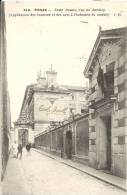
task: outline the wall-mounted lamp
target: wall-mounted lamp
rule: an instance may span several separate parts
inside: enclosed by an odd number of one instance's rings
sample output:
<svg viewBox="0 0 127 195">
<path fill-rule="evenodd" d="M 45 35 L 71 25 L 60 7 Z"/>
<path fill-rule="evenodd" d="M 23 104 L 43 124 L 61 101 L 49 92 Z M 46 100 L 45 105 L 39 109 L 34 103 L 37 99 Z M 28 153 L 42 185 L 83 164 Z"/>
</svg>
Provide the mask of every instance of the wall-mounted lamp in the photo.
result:
<svg viewBox="0 0 127 195">
<path fill-rule="evenodd" d="M 92 74 L 91 70 L 90 72 L 89 70 L 88 75 L 91 76 Z"/>
<path fill-rule="evenodd" d="M 109 98 L 112 100 L 117 100 L 117 96 L 115 95 L 114 95 Z"/>
</svg>

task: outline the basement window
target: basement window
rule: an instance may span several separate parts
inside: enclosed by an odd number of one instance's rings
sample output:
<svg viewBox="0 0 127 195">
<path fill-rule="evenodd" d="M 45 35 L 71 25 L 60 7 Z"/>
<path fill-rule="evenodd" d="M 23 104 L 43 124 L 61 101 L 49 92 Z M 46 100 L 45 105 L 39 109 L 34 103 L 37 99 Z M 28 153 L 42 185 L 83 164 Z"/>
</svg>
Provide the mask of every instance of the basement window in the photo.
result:
<svg viewBox="0 0 127 195">
<path fill-rule="evenodd" d="M 119 136 L 118 139 L 118 144 L 121 145 L 125 144 L 125 136 Z"/>
<path fill-rule="evenodd" d="M 91 145 L 95 145 L 96 143 L 95 144 L 95 139 L 91 139 Z"/>
</svg>

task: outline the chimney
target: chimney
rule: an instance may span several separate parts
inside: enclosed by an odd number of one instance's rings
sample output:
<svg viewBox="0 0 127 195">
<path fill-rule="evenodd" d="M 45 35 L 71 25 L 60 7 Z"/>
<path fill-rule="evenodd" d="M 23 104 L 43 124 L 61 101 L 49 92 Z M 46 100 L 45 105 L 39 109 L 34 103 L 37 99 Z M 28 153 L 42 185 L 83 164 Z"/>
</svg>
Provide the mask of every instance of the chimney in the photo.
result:
<svg viewBox="0 0 127 195">
<path fill-rule="evenodd" d="M 41 70 L 40 70 L 37 76 L 37 85 L 39 85 L 39 87 L 45 87 L 47 83 L 46 82 L 46 78 L 43 72 L 43 77 L 41 74 Z"/>
<path fill-rule="evenodd" d="M 57 81 L 56 83 L 57 79 L 57 72 L 52 69 L 52 64 L 51 66 L 51 70 L 50 68 L 47 72 L 46 70 L 47 78 L 48 87 L 54 86 L 55 88 L 57 83 Z"/>
</svg>

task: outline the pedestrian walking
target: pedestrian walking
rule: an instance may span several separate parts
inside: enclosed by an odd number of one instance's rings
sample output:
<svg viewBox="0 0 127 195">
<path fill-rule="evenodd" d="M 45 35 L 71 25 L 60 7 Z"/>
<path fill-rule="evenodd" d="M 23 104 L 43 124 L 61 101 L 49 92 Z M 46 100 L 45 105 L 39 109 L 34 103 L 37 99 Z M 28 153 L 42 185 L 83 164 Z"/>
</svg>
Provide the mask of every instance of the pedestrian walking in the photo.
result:
<svg viewBox="0 0 127 195">
<path fill-rule="evenodd" d="M 29 142 L 26 146 L 27 154 L 28 155 L 30 155 L 31 144 Z"/>
<path fill-rule="evenodd" d="M 18 146 L 16 142 L 16 140 L 12 145 L 12 154 L 13 158 L 16 158 L 17 156 L 17 146 Z"/>
<path fill-rule="evenodd" d="M 22 145 L 20 143 L 17 148 L 18 149 L 17 156 L 18 159 L 18 155 L 20 160 L 22 157 Z M 19 157 L 19 155 L 20 155 L 20 156 Z"/>
</svg>

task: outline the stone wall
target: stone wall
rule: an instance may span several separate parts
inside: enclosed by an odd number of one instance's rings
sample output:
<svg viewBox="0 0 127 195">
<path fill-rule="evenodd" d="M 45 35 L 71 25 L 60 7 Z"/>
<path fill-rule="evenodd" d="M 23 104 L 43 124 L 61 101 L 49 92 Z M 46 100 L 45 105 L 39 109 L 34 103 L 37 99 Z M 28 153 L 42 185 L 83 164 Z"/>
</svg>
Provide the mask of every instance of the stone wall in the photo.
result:
<svg viewBox="0 0 127 195">
<path fill-rule="evenodd" d="M 97 51 L 96 50 L 95 58 L 92 63 L 93 68 L 91 68 L 92 73 L 89 77 L 90 95 L 89 99 L 90 103 L 89 116 L 89 164 L 93 167 L 99 169 L 106 169 L 115 175 L 126 178 L 126 157 L 127 145 L 126 140 L 127 140 L 126 136 L 127 132 L 127 80 L 127 53 L 126 42 L 125 37 L 123 42 L 121 41 L 123 38 L 115 40 L 106 40 L 101 42 Z M 113 88 L 113 92 L 106 96 L 105 92 L 106 88 L 103 93 L 98 83 L 97 78 L 99 70 L 99 65 L 103 71 L 105 77 L 112 69 L 113 73 L 110 82 L 112 82 Z M 108 124 L 104 121 L 110 118 L 111 122 L 111 136 L 108 135 Z M 104 76 L 104 85 L 106 86 L 107 84 Z M 107 87 L 108 92 L 110 91 L 110 87 L 111 86 Z M 107 158 L 110 152 L 110 160 Z M 110 149 L 108 147 L 110 141 Z M 109 160 L 110 162 L 110 167 L 109 164 Z"/>
<path fill-rule="evenodd" d="M 77 159 L 82 157 L 83 158 L 87 156 L 88 158 L 89 144 L 89 137 L 88 130 L 89 132 L 88 123 L 88 115 L 72 121 L 64 125 L 50 129 L 35 137 L 35 147 L 46 150 L 46 151 L 54 153 L 61 156 L 61 157 Z"/>
<path fill-rule="evenodd" d="M 97 55 L 98 57 L 96 58 L 95 56 L 95 59 L 93 63 L 94 65 L 92 66 L 94 66 L 92 74 L 89 79 L 90 92 L 89 101 L 93 104 L 104 98 L 104 94 L 103 94 L 99 85 L 98 84 L 97 79 L 99 68 L 100 65 L 102 70 L 103 70 L 104 75 L 106 73 L 107 69 L 107 67 L 110 67 L 115 60 L 116 50 L 116 43 L 111 41 L 104 42 L 103 41 L 100 45 L 99 51 Z M 97 145 L 98 139 L 98 134 L 99 129 L 96 127 L 98 126 L 97 113 L 95 110 L 95 109 L 90 108 L 89 111 L 89 160 L 90 166 L 97 168 L 98 168 L 99 164 L 98 159 L 98 154 L 97 156 L 98 151 L 96 150 L 100 150 Z"/>
<path fill-rule="evenodd" d="M 6 167 L 9 154 L 9 142 L 10 136 L 9 138 L 10 124 L 11 126 L 10 119 L 10 106 L 8 90 L 7 81 L 7 73 L 6 54 L 6 26 L 5 15 L 4 10 L 5 12 L 4 3 L 5 2 L 0 2 L 0 31 L 1 43 L 0 62 L 0 179 L 4 179 L 3 178 Z"/>
<path fill-rule="evenodd" d="M 126 49 L 127 40 L 125 39 L 121 41 L 118 49 L 118 54 L 116 62 L 115 71 L 115 93 L 118 94 L 118 100 L 115 105 L 114 121 L 113 126 L 113 170 L 112 170 L 114 174 L 125 178 L 126 176 L 127 178 L 126 168 L 126 164 L 127 160 L 126 156 L 127 146 L 127 47 Z"/>
<path fill-rule="evenodd" d="M 89 134 L 88 136 L 89 132 L 88 119 L 84 120 L 85 119 L 78 121 L 76 127 L 76 154 L 79 155 L 84 156 L 88 156 L 89 150 L 89 138 L 88 140 Z"/>
</svg>

